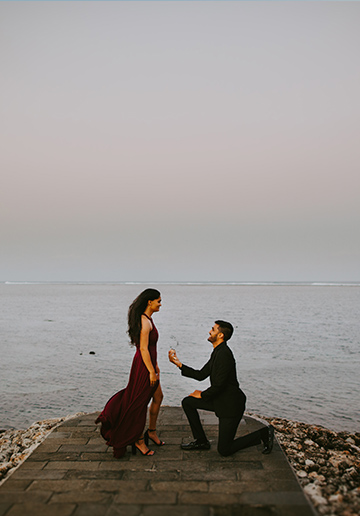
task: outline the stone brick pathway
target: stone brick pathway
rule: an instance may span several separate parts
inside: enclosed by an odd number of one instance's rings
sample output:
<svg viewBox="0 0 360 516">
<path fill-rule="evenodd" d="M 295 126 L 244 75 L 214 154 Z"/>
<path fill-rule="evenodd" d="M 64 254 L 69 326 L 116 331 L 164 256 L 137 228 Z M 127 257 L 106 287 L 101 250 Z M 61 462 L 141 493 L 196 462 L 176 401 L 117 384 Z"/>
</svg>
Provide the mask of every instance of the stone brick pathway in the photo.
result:
<svg viewBox="0 0 360 516">
<path fill-rule="evenodd" d="M 216 451 L 217 433 L 217 420 L 213 414 L 202 412 L 202 418 L 213 449 L 206 451 L 185 452 L 180 449 L 179 444 L 193 439 L 181 407 L 162 407 L 158 423 L 158 433 L 167 445 L 162 447 L 151 446 L 156 452 L 154 457 L 132 456 L 130 446 L 124 459 L 117 460 L 112 457 L 112 450 L 106 446 L 94 422 L 97 414 L 90 414 L 67 421 L 57 427 L 0 488 L 0 516 L 202 516 L 315 516 L 315 512 L 305 496 L 283 452 L 276 441 L 272 454 L 266 456 L 261 453 L 261 445 L 237 452 L 233 457 L 222 458 Z M 245 416 L 239 428 L 239 434 L 247 433 L 260 424 L 252 418 Z"/>
</svg>

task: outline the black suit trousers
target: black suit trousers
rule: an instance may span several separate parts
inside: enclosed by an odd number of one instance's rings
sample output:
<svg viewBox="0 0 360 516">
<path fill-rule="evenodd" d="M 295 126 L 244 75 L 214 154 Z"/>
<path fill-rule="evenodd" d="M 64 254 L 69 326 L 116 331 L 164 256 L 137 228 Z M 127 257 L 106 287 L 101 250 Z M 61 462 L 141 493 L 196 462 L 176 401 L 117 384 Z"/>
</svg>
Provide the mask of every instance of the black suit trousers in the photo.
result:
<svg viewBox="0 0 360 516">
<path fill-rule="evenodd" d="M 268 430 L 266 426 L 249 434 L 234 439 L 237 429 L 243 415 L 244 410 L 235 417 L 219 417 L 218 452 L 223 456 L 228 456 L 242 449 L 259 444 L 265 439 L 268 434 Z M 205 401 L 200 398 L 196 398 L 192 396 L 188 396 L 182 400 L 182 405 L 189 422 L 193 435 L 194 439 L 200 442 L 206 442 L 207 438 L 200 420 L 198 409 L 201 409 L 214 412 L 213 402 L 209 401 Z"/>
</svg>

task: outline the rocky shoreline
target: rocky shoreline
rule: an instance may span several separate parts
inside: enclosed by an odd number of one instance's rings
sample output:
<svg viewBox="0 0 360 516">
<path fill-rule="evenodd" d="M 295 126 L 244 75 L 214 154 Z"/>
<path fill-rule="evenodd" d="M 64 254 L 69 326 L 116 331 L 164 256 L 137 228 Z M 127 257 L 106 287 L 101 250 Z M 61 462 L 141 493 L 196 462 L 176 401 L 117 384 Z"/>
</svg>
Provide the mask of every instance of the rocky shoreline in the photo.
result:
<svg viewBox="0 0 360 516">
<path fill-rule="evenodd" d="M 27 430 L 17 430 L 13 429 L 7 430 L 0 430 L 0 485 L 4 482 L 27 457 L 35 450 L 51 431 L 65 421 L 83 414 L 82 412 L 76 414 L 54 419 L 49 419 L 32 424 Z"/>
<path fill-rule="evenodd" d="M 339 516 L 358 516 L 360 512 L 360 433 L 338 432 L 333 432 L 322 427 L 279 418 L 270 418 L 247 413 L 265 420 L 274 426 L 276 436 L 298 477 L 301 485 L 320 515 Z M 0 486 L 45 438 L 50 432 L 64 421 L 83 414 L 79 413 L 67 417 L 46 420 L 35 423 L 25 430 L 12 430 L 0 431 Z"/>
<path fill-rule="evenodd" d="M 281 445 L 298 477 L 300 483 L 320 515 L 339 516 L 359 516 L 360 512 L 360 433 L 336 432 L 317 426 L 279 418 L 270 418 L 262 416 L 258 416 L 272 424 L 278 441 Z"/>
</svg>

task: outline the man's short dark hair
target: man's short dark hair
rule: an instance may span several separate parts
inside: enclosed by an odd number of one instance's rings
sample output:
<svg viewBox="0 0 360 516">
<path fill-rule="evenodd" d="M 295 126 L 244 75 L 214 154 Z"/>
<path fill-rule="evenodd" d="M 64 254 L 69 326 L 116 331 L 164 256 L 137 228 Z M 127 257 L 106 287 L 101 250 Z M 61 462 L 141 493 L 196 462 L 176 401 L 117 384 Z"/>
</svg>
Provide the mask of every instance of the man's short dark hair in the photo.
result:
<svg viewBox="0 0 360 516">
<path fill-rule="evenodd" d="M 225 321 L 219 320 L 215 321 L 215 322 L 219 327 L 220 332 L 223 333 L 224 337 L 224 341 L 229 341 L 233 333 L 234 329 L 231 323 Z"/>
</svg>

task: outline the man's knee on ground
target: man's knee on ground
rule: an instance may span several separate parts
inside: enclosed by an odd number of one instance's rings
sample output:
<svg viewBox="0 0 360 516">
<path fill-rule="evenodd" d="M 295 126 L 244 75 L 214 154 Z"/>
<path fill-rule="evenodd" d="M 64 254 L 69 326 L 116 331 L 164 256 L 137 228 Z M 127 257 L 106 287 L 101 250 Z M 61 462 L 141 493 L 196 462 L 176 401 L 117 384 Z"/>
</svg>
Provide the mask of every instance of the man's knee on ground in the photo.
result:
<svg viewBox="0 0 360 516">
<path fill-rule="evenodd" d="M 189 405 L 189 401 L 191 401 L 190 396 L 185 397 L 182 401 L 182 407 L 184 408 Z"/>
<path fill-rule="evenodd" d="M 232 443 L 223 445 L 225 444 L 218 443 L 218 447 L 217 449 L 219 454 L 222 456 L 226 457 L 231 455 L 232 454 L 231 449 L 231 444 Z"/>
</svg>

